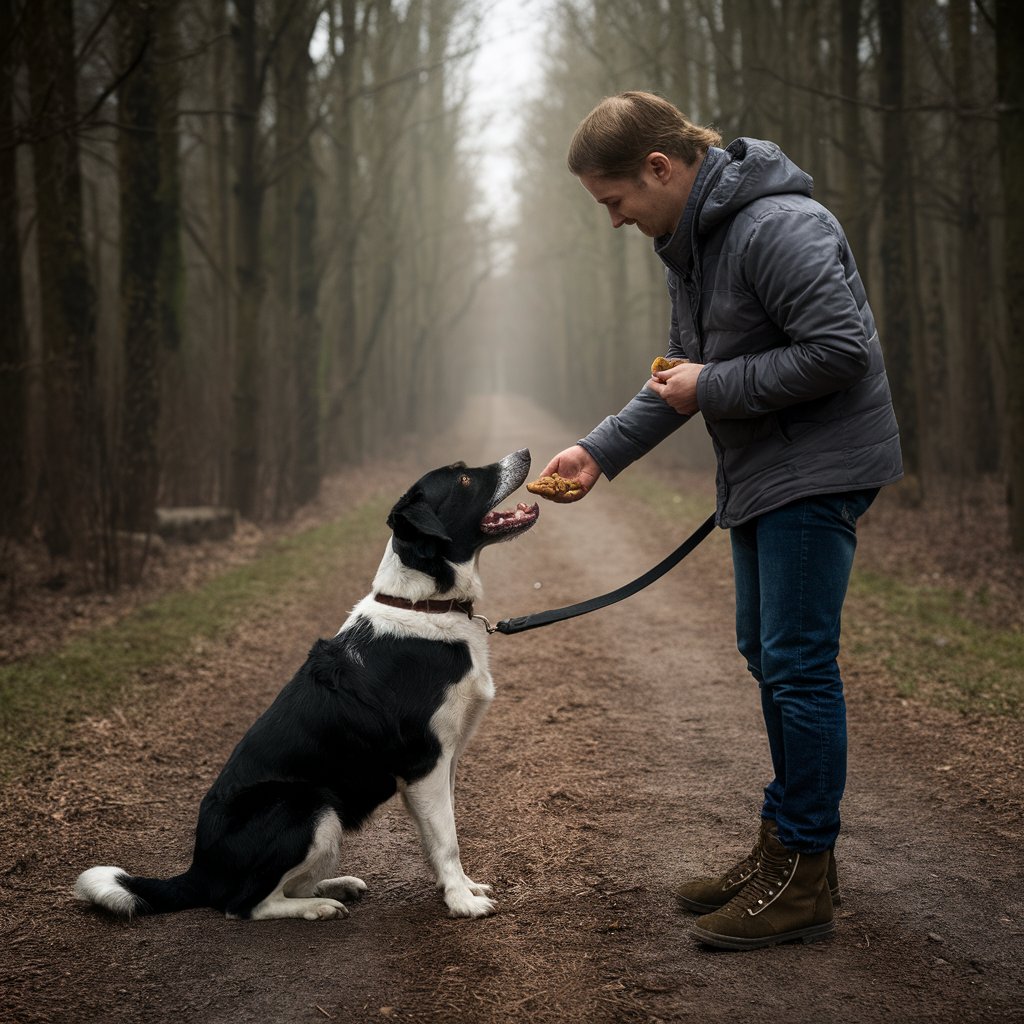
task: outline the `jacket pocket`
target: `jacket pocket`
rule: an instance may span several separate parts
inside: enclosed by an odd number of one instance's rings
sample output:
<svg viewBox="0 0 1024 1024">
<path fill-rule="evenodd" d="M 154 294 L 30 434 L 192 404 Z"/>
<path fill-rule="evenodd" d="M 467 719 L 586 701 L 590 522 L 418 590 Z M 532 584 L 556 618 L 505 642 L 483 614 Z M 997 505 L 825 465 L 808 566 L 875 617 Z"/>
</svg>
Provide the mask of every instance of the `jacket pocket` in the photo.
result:
<svg viewBox="0 0 1024 1024">
<path fill-rule="evenodd" d="M 728 450 L 741 448 L 755 442 L 760 441 L 780 432 L 777 413 L 769 413 L 758 417 L 738 419 L 721 419 L 713 421 L 706 421 L 710 432 L 722 448 Z"/>
</svg>

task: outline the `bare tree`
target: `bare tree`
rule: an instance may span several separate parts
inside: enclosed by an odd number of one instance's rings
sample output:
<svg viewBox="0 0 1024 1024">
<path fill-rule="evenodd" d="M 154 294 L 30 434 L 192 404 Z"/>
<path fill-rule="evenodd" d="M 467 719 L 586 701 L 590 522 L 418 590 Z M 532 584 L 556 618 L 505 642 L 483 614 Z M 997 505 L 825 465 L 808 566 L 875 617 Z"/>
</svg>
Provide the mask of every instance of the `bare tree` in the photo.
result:
<svg viewBox="0 0 1024 1024">
<path fill-rule="evenodd" d="M 265 285 L 261 231 L 264 193 L 260 125 L 266 66 L 261 60 L 256 0 L 237 0 L 235 7 L 236 20 L 231 28 L 236 60 L 234 161 L 236 310 L 235 337 L 234 412 L 232 430 L 231 491 L 234 505 L 244 517 L 255 517 L 259 511 L 261 351 L 261 317 Z"/>
<path fill-rule="evenodd" d="M 862 0 L 840 0 L 839 48 L 839 67 L 841 103 L 840 123 L 841 127 L 840 144 L 842 163 L 842 183 L 839 192 L 838 212 L 866 283 L 868 274 L 868 232 L 870 219 L 866 201 L 865 178 L 865 151 L 860 104 L 860 62 Z"/>
<path fill-rule="evenodd" d="M 273 514 L 279 519 L 316 496 L 320 483 L 320 415 L 317 383 L 320 349 L 317 293 L 320 271 L 315 251 L 317 206 L 311 139 L 315 118 L 312 63 L 309 52 L 310 38 L 320 15 L 320 4 L 311 0 L 277 0 L 275 18 L 284 27 L 274 63 L 276 94 L 275 146 L 275 244 L 272 256 L 276 298 L 276 342 L 269 356 L 277 369 L 275 388 L 281 425 L 277 441 Z"/>
<path fill-rule="evenodd" d="M 960 241 L 956 249 L 958 256 L 957 278 L 959 283 L 957 334 L 953 344 L 955 388 L 954 415 L 960 435 L 957 449 L 962 455 L 965 473 L 992 472 L 998 468 L 999 444 L 994 444 L 991 430 L 983 428 L 983 419 L 976 414 L 977 410 L 995 408 L 995 397 L 992 385 L 992 346 L 981 342 L 989 328 L 982 310 L 988 307 L 991 237 L 983 202 L 981 174 L 978 161 L 967 156 L 981 148 L 977 117 L 971 112 L 977 108 L 978 86 L 974 64 L 974 37 L 971 0 L 949 0 L 948 18 L 952 63 L 952 84 L 954 100 L 953 129 L 957 152 L 963 155 L 957 162 Z"/>
<path fill-rule="evenodd" d="M 29 3 L 24 10 L 25 39 L 34 141 L 33 145 L 41 331 L 45 381 L 44 453 L 41 485 L 44 498 L 44 532 L 52 554 L 68 554 L 86 543 L 88 530 L 98 522 L 97 490 L 106 471 L 101 459 L 104 437 L 96 389 L 95 295 L 89 272 L 82 228 L 82 188 L 77 135 L 73 129 L 78 120 L 72 0 L 55 0 L 49 4 Z"/>
<path fill-rule="evenodd" d="M 881 250 L 883 311 L 883 333 L 891 376 L 894 402 L 898 416 L 905 464 L 912 473 L 919 472 L 921 465 L 915 386 L 916 374 L 912 333 L 910 252 L 912 211 L 908 191 L 911 168 L 908 160 L 907 129 L 905 114 L 903 0 L 877 0 L 880 43 L 879 70 L 879 101 L 882 106 L 882 212 L 885 225 Z"/>
<path fill-rule="evenodd" d="M 118 141 L 121 241 L 121 296 L 125 375 L 120 394 L 122 402 L 118 452 L 120 523 L 129 530 L 148 532 L 153 527 L 158 481 L 158 451 L 160 348 L 158 306 L 163 232 L 153 228 L 162 224 L 160 135 L 157 130 L 161 108 L 156 60 L 157 4 L 154 0 L 124 0 L 118 10 L 119 57 L 124 66 L 134 63 L 134 72 L 123 79 L 118 90 L 118 117 L 120 132 Z"/>
<path fill-rule="evenodd" d="M 0 477 L 4 482 L 0 490 L 0 536 L 21 538 L 26 526 L 27 476 L 27 371 L 28 355 L 21 294 L 22 285 L 18 222 L 17 166 L 14 139 L 14 82 L 17 63 L 16 34 L 17 9 L 14 0 L 0 0 L 0 263 L 4 268 L 0 281 L 0 391 Z"/>
<path fill-rule="evenodd" d="M 116 529 L 148 530 L 157 501 L 233 503 L 244 516 L 286 515 L 316 494 L 326 459 L 360 459 L 460 395 L 448 370 L 462 365 L 468 338 L 459 326 L 487 269 L 488 244 L 473 213 L 474 188 L 459 153 L 464 84 L 456 76 L 470 42 L 473 0 L 57 0 L 45 4 L 3 0 L 0 9 L 0 246 L 5 262 L 0 357 L 0 416 L 11 445 L 2 452 L 5 481 L 0 529 L 14 534 L 27 492 L 38 496 L 33 512 L 54 555 L 73 554 L 89 576 L 115 586 L 123 563 Z M 38 351 L 40 403 L 26 403 L 28 353 Z M 19 145 L 32 146 L 32 188 L 17 180 Z M 18 233 L 26 227 L 39 267 L 33 273 Z M 24 474 L 30 438 L 40 438 L 39 457 Z M 23 317 L 18 271 L 28 266 Z"/>
<path fill-rule="evenodd" d="M 160 263 L 158 297 L 158 317 L 161 348 L 169 353 L 179 351 L 183 334 L 184 274 L 181 239 L 181 187 L 179 145 L 179 106 L 181 90 L 181 48 L 178 20 L 181 9 L 180 0 L 162 0 L 157 4 L 154 38 L 154 52 L 156 87 L 160 104 L 155 127 L 160 161 L 159 179 L 160 233 Z"/>
<path fill-rule="evenodd" d="M 1020 58 L 1024 44 L 1024 7 L 1013 0 L 996 0 L 997 67 L 999 106 L 999 153 L 1005 204 L 1005 279 L 1007 310 L 1007 351 L 1006 372 L 1008 387 L 1009 481 L 1011 540 L 1016 551 L 1024 550 L 1024 201 L 1019 184 L 1024 174 L 1024 70 Z"/>
</svg>

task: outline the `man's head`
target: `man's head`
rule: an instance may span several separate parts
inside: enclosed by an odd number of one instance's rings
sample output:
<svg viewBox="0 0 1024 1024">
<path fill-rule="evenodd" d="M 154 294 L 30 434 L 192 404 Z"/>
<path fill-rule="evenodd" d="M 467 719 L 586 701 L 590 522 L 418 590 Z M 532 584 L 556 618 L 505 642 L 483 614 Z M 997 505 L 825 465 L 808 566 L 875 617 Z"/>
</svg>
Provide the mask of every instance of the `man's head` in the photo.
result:
<svg viewBox="0 0 1024 1024">
<path fill-rule="evenodd" d="M 632 91 L 603 99 L 580 123 L 570 144 L 567 166 L 599 203 L 607 206 L 614 227 L 634 224 L 645 234 L 655 237 L 675 230 L 699 166 L 709 147 L 721 143 L 721 136 L 713 130 L 692 124 L 672 103 L 650 93 Z"/>
<path fill-rule="evenodd" d="M 693 124 L 673 104 L 651 93 L 632 91 L 605 98 L 580 123 L 570 143 L 568 165 L 571 172 L 578 177 L 584 174 L 618 178 L 635 177 L 640 171 L 648 154 L 656 151 L 680 160 L 690 167 L 700 163 L 709 147 L 721 144 L 721 136 L 712 129 Z"/>
</svg>

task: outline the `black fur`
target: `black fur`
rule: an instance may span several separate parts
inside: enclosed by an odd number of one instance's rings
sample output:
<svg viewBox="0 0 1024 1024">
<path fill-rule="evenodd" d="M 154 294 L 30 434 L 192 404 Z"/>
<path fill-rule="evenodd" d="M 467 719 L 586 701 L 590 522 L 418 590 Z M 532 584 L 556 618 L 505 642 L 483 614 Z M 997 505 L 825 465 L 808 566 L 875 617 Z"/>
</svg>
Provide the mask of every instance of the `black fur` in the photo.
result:
<svg viewBox="0 0 1024 1024">
<path fill-rule="evenodd" d="M 186 873 L 164 880 L 116 874 L 115 884 L 135 897 L 133 906 L 118 896 L 104 898 L 84 884 L 78 894 L 116 913 L 157 913 L 207 905 L 243 919 L 274 890 L 288 871 L 304 861 L 323 813 L 333 810 L 344 829 L 358 829 L 378 806 L 395 794 L 400 780 L 409 785 L 433 770 L 443 750 L 430 722 L 452 688 L 470 673 L 473 661 L 467 643 L 381 633 L 368 615 L 376 614 L 356 614 L 336 638 L 316 641 L 302 667 L 240 741 L 200 805 L 192 863 Z M 469 562 L 483 545 L 502 538 L 480 528 L 485 512 L 510 489 L 505 462 L 473 470 L 460 463 L 427 474 L 398 501 L 388 517 L 394 551 L 403 564 L 431 576 L 440 595 L 455 583 L 455 564 Z"/>
<path fill-rule="evenodd" d="M 448 688 L 469 670 L 467 646 L 396 637 L 375 645 L 371 625 L 362 619 L 335 639 L 317 641 L 303 667 L 244 736 L 201 804 L 192 865 L 186 875 L 168 881 L 128 878 L 122 884 L 147 902 L 153 911 L 173 908 L 175 894 L 194 894 L 188 906 L 209 906 L 243 918 L 307 852 L 318 815 L 327 807 L 336 811 L 345 829 L 357 829 L 379 805 L 395 794 L 398 777 L 409 783 L 423 776 L 436 762 L 440 747 L 428 724 Z M 372 644 L 372 670 L 363 663 Z"/>
</svg>

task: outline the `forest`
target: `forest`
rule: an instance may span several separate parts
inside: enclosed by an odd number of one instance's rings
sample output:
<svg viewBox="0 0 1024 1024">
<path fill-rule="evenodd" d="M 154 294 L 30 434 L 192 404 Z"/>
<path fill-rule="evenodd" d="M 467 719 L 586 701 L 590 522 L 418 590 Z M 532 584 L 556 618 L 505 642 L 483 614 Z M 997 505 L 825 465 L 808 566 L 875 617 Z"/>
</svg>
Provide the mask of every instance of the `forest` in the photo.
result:
<svg viewBox="0 0 1024 1024">
<path fill-rule="evenodd" d="M 521 121 L 513 219 L 494 218 L 479 188 L 467 69 L 480 49 L 497 4 L 472 0 L 0 0 L 0 567 L 8 602 L 17 600 L 21 552 L 34 544 L 96 588 L 116 588 L 139 580 L 158 508 L 218 505 L 254 522 L 285 520 L 316 495 L 324 478 L 342 465 L 379 458 L 474 394 L 523 391 L 581 428 L 618 408 L 643 385 L 650 358 L 664 351 L 669 307 L 662 272 L 641 235 L 613 231 L 564 166 L 573 127 L 602 96 L 635 87 L 656 92 L 724 135 L 770 138 L 815 179 L 815 194 L 845 225 L 878 320 L 903 440 L 908 501 L 996 482 L 1010 507 L 1008 545 L 1024 551 L 1024 197 L 1012 184 L 1024 175 L 1024 5 L 1008 0 L 555 0 L 536 10 L 545 20 L 537 86 L 489 115 Z"/>
</svg>

